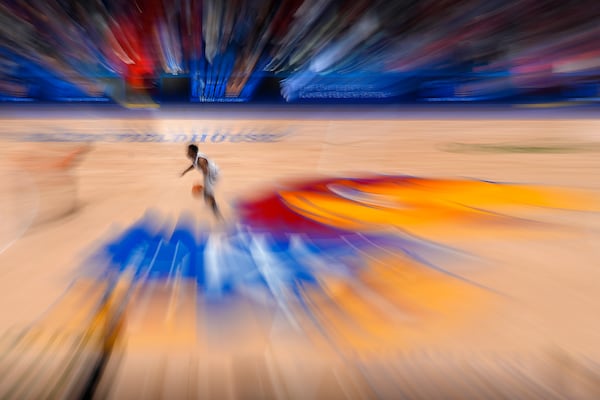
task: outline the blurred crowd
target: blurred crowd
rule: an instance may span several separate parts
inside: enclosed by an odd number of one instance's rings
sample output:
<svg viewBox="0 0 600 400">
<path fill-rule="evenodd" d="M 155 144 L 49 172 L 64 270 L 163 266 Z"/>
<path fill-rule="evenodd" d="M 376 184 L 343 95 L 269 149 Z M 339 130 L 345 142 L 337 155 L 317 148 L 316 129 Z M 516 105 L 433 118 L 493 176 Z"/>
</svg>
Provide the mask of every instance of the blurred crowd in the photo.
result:
<svg viewBox="0 0 600 400">
<path fill-rule="evenodd" d="M 596 0 L 519 0 L 508 2 L 501 0 L 227 0 L 0 0 L 0 94 L 16 98 L 35 97 L 34 87 L 51 94 L 78 92 L 84 97 L 110 96 L 118 81 L 130 88 L 145 90 L 155 86 L 165 76 L 190 77 L 192 96 L 198 101 L 217 101 L 221 99 L 249 99 L 262 79 L 269 77 L 280 80 L 281 96 L 288 101 L 313 98 L 391 98 L 415 93 L 420 97 L 465 99 L 496 98 L 543 92 L 600 97 L 600 3 Z"/>
</svg>

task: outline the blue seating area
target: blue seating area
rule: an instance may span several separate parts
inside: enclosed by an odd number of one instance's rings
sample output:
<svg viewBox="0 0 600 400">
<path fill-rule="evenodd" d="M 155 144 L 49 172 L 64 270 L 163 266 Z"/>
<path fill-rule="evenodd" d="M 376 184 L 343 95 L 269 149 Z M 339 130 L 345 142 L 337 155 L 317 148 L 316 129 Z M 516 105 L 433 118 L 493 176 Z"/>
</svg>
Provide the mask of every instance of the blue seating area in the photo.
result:
<svg viewBox="0 0 600 400">
<path fill-rule="evenodd" d="M 552 100 L 598 101 L 600 76 L 599 16 L 594 2 L 586 0 L 578 3 L 547 0 L 537 5 L 521 0 L 507 4 L 499 0 L 484 2 L 472 0 L 391 2 L 364 0 L 352 3 L 333 0 L 281 0 L 222 2 L 218 0 L 141 0 L 133 3 L 114 0 L 91 2 L 84 7 L 76 2 L 51 0 L 24 7 L 17 1 L 3 1 L 0 11 L 0 102 L 121 102 L 133 93 L 144 93 L 158 103 L 172 101 L 202 103 L 269 101 L 278 103 L 445 102 L 466 102 Z"/>
</svg>

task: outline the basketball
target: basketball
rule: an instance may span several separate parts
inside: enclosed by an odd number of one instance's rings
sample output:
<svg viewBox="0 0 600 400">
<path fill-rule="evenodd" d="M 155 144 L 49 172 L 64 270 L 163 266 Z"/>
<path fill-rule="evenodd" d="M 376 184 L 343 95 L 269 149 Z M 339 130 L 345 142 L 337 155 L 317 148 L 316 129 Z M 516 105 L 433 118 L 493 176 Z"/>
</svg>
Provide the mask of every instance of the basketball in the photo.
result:
<svg viewBox="0 0 600 400">
<path fill-rule="evenodd" d="M 195 197 L 200 197 L 203 193 L 203 189 L 204 189 L 203 185 L 197 184 L 192 187 L 192 195 Z"/>
</svg>

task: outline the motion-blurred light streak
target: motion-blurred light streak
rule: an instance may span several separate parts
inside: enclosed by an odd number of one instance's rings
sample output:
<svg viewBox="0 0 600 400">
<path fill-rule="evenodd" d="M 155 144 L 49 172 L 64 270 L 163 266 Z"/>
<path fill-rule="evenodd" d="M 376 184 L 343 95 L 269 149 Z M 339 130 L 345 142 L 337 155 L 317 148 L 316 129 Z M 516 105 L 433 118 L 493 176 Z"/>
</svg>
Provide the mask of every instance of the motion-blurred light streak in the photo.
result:
<svg viewBox="0 0 600 400">
<path fill-rule="evenodd" d="M 281 100 L 298 101 L 321 99 L 362 100 L 377 98 L 394 100 L 467 101 L 498 99 L 521 101 L 543 98 L 575 100 L 582 90 L 591 101 L 598 97 L 598 23 L 600 11 L 594 0 L 575 3 L 552 0 L 537 4 L 524 0 L 514 2 L 463 0 L 442 3 L 423 0 L 399 2 L 362 0 L 354 2 L 298 0 L 272 1 L 160 0 L 66 2 L 53 0 L 32 2 L 8 1 L 0 3 L 0 67 L 0 97 L 5 100 L 104 101 L 111 99 L 125 105 L 162 99 L 164 78 L 188 78 L 193 102 L 252 101 L 259 85 L 266 77 L 278 81 Z"/>
</svg>

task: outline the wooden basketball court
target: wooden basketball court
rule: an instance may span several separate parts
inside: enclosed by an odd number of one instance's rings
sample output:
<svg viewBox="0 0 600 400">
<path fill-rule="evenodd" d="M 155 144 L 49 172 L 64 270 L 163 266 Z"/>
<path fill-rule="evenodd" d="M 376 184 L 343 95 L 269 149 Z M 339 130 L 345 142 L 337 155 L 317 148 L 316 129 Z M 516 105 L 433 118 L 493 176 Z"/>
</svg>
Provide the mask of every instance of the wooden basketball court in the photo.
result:
<svg viewBox="0 0 600 400">
<path fill-rule="evenodd" d="M 45 113 L 3 117 L 0 139 L 1 210 L 0 249 L 0 392 L 3 398 L 37 398 L 50 392 L 52 398 L 92 391 L 97 398 L 373 398 L 395 398 L 401 388 L 406 398 L 438 398 L 427 383 L 437 381 L 450 398 L 464 398 L 469 389 L 490 398 L 501 398 L 501 389 L 509 386 L 516 398 L 597 398 L 600 351 L 598 331 L 600 264 L 600 119 L 552 118 L 425 118 L 352 115 L 315 118 L 310 114 L 242 116 L 183 113 L 174 116 L 156 111 L 144 117 L 77 113 L 70 115 Z M 435 179 L 436 185 L 411 194 L 416 204 L 432 207 L 438 198 L 451 199 L 420 215 L 433 219 L 426 224 L 418 217 L 408 227 L 399 206 L 369 220 L 349 206 L 343 221 L 353 221 L 351 232 L 406 232 L 435 246 L 449 246 L 457 257 L 435 259 L 445 270 L 428 269 L 399 252 L 370 249 L 364 254 L 373 262 L 360 280 L 371 296 L 349 283 L 332 282 L 325 293 L 308 295 L 311 321 L 296 303 L 284 313 L 278 304 L 259 305 L 236 298 L 216 307 L 205 299 L 195 283 L 184 280 L 138 285 L 123 274 L 109 291 L 109 281 L 89 279 L 90 256 L 152 211 L 160 224 L 172 224 L 183 215 L 193 215 L 193 225 L 208 235 L 222 233 L 239 222 L 238 203 L 257 199 L 303 181 L 408 175 L 419 179 L 413 188 Z M 202 177 L 194 171 L 182 178 L 178 176 L 189 164 L 184 150 L 193 141 L 221 167 L 216 196 L 228 224 L 215 222 L 209 208 L 191 194 L 191 186 Z M 509 183 L 540 190 L 516 195 L 520 201 L 483 199 L 484 181 Z M 491 205 L 494 212 L 518 218 L 507 222 L 486 220 L 464 225 L 458 218 Z M 460 217 L 448 217 L 445 206 L 461 203 Z M 297 189 L 284 203 L 291 207 L 303 198 Z M 287 312 L 297 316 L 301 330 L 286 318 Z M 397 189 L 397 183 L 384 180 L 380 187 Z M 371 293 L 379 293 L 389 304 L 381 305 Z M 335 308 L 345 309 L 342 318 Z"/>
</svg>

